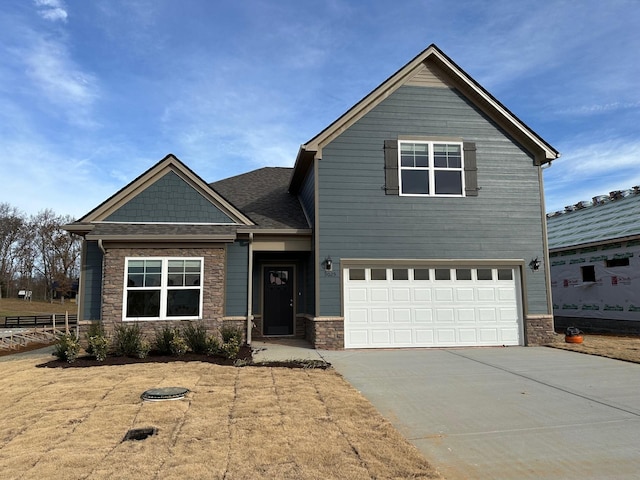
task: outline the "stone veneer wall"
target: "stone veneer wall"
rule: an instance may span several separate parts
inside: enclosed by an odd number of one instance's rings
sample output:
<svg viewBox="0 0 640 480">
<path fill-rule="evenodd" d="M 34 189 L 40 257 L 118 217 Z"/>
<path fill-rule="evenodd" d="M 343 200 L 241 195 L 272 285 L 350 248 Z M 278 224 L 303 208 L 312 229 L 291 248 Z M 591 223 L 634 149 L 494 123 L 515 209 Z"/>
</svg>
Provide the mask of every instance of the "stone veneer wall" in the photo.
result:
<svg viewBox="0 0 640 480">
<path fill-rule="evenodd" d="M 305 319 L 305 337 L 316 349 L 339 350 L 344 348 L 344 317 L 315 317 L 307 316 Z"/>
<path fill-rule="evenodd" d="M 553 315 L 547 315 L 541 314 L 539 315 L 527 315 L 525 318 L 525 344 L 528 346 L 537 346 L 552 343 L 557 339 L 554 329 Z"/>
<path fill-rule="evenodd" d="M 203 316 L 202 321 L 209 332 L 216 332 L 225 324 L 235 324 L 239 322 L 224 322 L 225 270 L 225 250 L 223 246 L 212 246 L 207 248 L 108 248 L 104 257 L 102 320 L 106 333 L 112 333 L 115 325 L 122 322 L 123 312 L 123 300 L 125 257 L 203 257 L 204 264 L 203 285 Z M 152 337 L 155 331 L 160 329 L 167 325 L 181 326 L 188 321 L 180 320 L 158 321 L 138 321 L 146 335 Z"/>
</svg>

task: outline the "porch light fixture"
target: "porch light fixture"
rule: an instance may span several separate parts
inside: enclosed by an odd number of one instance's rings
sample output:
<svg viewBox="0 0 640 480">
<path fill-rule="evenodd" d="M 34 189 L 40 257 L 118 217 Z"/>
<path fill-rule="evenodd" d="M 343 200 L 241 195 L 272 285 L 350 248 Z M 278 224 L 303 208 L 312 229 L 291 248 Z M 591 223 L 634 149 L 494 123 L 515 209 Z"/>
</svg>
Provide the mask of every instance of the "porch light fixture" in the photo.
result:
<svg viewBox="0 0 640 480">
<path fill-rule="evenodd" d="M 326 271 L 331 271 L 332 269 L 332 264 L 333 264 L 332 260 L 330 256 L 326 256 L 328 257 L 324 260 L 324 266 Z"/>
<path fill-rule="evenodd" d="M 539 270 L 541 263 L 537 256 L 536 258 L 531 260 L 529 264 L 530 269 L 535 272 Z"/>
</svg>

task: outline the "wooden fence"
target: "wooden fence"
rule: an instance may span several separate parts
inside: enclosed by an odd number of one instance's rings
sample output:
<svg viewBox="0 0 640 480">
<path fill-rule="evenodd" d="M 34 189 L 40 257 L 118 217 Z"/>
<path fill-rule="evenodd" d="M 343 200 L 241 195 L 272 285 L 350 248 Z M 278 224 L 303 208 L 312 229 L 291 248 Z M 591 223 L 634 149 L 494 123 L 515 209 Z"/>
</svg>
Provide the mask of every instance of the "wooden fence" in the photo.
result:
<svg viewBox="0 0 640 480">
<path fill-rule="evenodd" d="M 68 323 L 69 325 L 73 325 L 77 324 L 77 315 L 53 314 L 48 315 L 20 316 L 8 316 L 0 319 L 0 328 L 34 328 L 52 326 L 61 327 Z"/>
</svg>

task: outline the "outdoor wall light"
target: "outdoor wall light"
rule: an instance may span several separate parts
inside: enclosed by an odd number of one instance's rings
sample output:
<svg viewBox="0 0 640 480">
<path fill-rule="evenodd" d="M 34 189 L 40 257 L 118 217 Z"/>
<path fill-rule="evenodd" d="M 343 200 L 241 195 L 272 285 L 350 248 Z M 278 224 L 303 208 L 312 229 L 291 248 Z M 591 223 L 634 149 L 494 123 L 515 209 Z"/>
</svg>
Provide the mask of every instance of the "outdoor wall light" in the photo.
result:
<svg viewBox="0 0 640 480">
<path fill-rule="evenodd" d="M 324 262 L 324 266 L 326 271 L 331 271 L 332 269 L 332 264 L 333 264 L 332 260 L 330 256 L 327 256 L 327 257 Z"/>
<path fill-rule="evenodd" d="M 529 268 L 530 267 L 532 271 L 538 271 L 540 267 L 541 263 L 537 256 L 536 258 L 531 260 L 529 264 Z"/>
</svg>

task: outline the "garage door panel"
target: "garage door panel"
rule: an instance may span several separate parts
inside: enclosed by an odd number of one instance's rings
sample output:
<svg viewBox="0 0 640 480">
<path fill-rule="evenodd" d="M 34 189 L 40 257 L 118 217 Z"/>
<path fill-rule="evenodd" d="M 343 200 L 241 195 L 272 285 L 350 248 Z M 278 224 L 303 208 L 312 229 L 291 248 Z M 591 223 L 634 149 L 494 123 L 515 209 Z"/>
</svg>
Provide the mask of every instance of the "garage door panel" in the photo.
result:
<svg viewBox="0 0 640 480">
<path fill-rule="evenodd" d="M 472 288 L 458 288 L 454 291 L 456 292 L 457 301 L 462 302 L 472 302 L 474 299 L 474 289 Z"/>
<path fill-rule="evenodd" d="M 389 309 L 383 309 L 371 308 L 371 323 L 381 323 L 385 324 L 389 323 L 390 319 L 389 313 Z"/>
<path fill-rule="evenodd" d="M 471 329 L 461 328 L 458 331 L 458 342 L 456 343 L 467 345 L 473 345 L 478 342 L 476 328 Z"/>
<path fill-rule="evenodd" d="M 516 328 L 503 328 L 501 329 L 500 330 L 501 338 L 502 342 L 505 342 L 511 344 L 510 342 L 514 342 L 518 340 L 519 335 L 518 334 L 518 329 Z"/>
<path fill-rule="evenodd" d="M 498 316 L 495 308 L 478 308 L 478 314 L 479 322 L 484 323 L 496 323 Z"/>
<path fill-rule="evenodd" d="M 368 309 L 349 309 L 348 314 L 350 323 L 357 324 L 368 324 Z"/>
<path fill-rule="evenodd" d="M 348 343 L 352 348 L 356 348 L 360 347 L 364 348 L 369 346 L 368 330 L 356 330 L 352 329 L 346 336 Z"/>
<path fill-rule="evenodd" d="M 401 323 L 407 324 L 411 323 L 411 309 L 407 308 L 402 309 L 392 309 L 392 321 L 394 324 Z"/>
<path fill-rule="evenodd" d="M 474 308 L 457 308 L 458 318 L 458 323 L 476 323 L 476 316 Z"/>
<path fill-rule="evenodd" d="M 413 288 L 414 296 L 414 301 L 419 302 L 431 302 L 432 298 L 432 292 L 430 288 L 415 288 L 414 290 Z"/>
<path fill-rule="evenodd" d="M 389 302 L 389 290 L 386 288 L 370 288 L 370 298 L 371 302 Z"/>
<path fill-rule="evenodd" d="M 373 330 L 371 333 L 371 340 L 373 345 L 386 346 L 391 345 L 391 334 L 390 330 Z"/>
<path fill-rule="evenodd" d="M 430 309 L 425 309 L 417 308 L 414 310 L 414 314 L 415 322 L 418 323 L 432 323 L 433 321 L 433 317 L 432 310 Z"/>
<path fill-rule="evenodd" d="M 455 323 L 455 310 L 452 308 L 439 308 L 435 310 L 435 323 Z"/>
<path fill-rule="evenodd" d="M 449 329 L 439 328 L 436 331 L 437 337 L 437 341 L 439 345 L 456 345 L 456 330 L 452 328 Z"/>
<path fill-rule="evenodd" d="M 494 302 L 496 297 L 495 293 L 495 289 L 491 288 L 478 287 L 477 290 L 478 299 L 479 301 L 483 301 Z"/>
<path fill-rule="evenodd" d="M 499 315 L 499 321 L 502 322 L 512 322 L 517 321 L 518 317 L 517 309 L 513 308 L 500 308 L 498 309 Z"/>
<path fill-rule="evenodd" d="M 392 291 L 392 300 L 395 302 L 409 302 L 411 297 L 409 288 L 393 288 Z"/>
<path fill-rule="evenodd" d="M 467 267 L 446 269 L 452 273 L 449 278 L 445 275 L 436 276 L 434 268 L 420 267 L 416 270 L 403 266 L 396 269 L 391 266 L 384 268 L 358 267 L 360 275 L 351 280 L 348 268 L 344 276 L 345 348 L 417 347 L 437 347 L 481 345 L 521 345 L 522 325 L 517 271 L 502 267 L 476 269 Z M 496 270 L 504 271 L 499 281 Z M 458 270 L 464 270 L 465 276 L 459 275 Z"/>
<path fill-rule="evenodd" d="M 479 337 L 480 341 L 484 344 L 496 344 L 499 339 L 498 328 L 479 328 Z"/>
<path fill-rule="evenodd" d="M 453 288 L 436 288 L 434 289 L 435 293 L 435 301 L 440 302 L 449 302 L 453 301 L 454 296 L 453 293 Z"/>
<path fill-rule="evenodd" d="M 395 345 L 410 346 L 413 344 L 412 339 L 412 329 L 397 329 L 393 331 L 393 342 Z"/>
<path fill-rule="evenodd" d="M 498 296 L 498 300 L 503 301 L 511 301 L 515 300 L 516 297 L 515 288 L 500 288 L 497 290 Z"/>
</svg>

